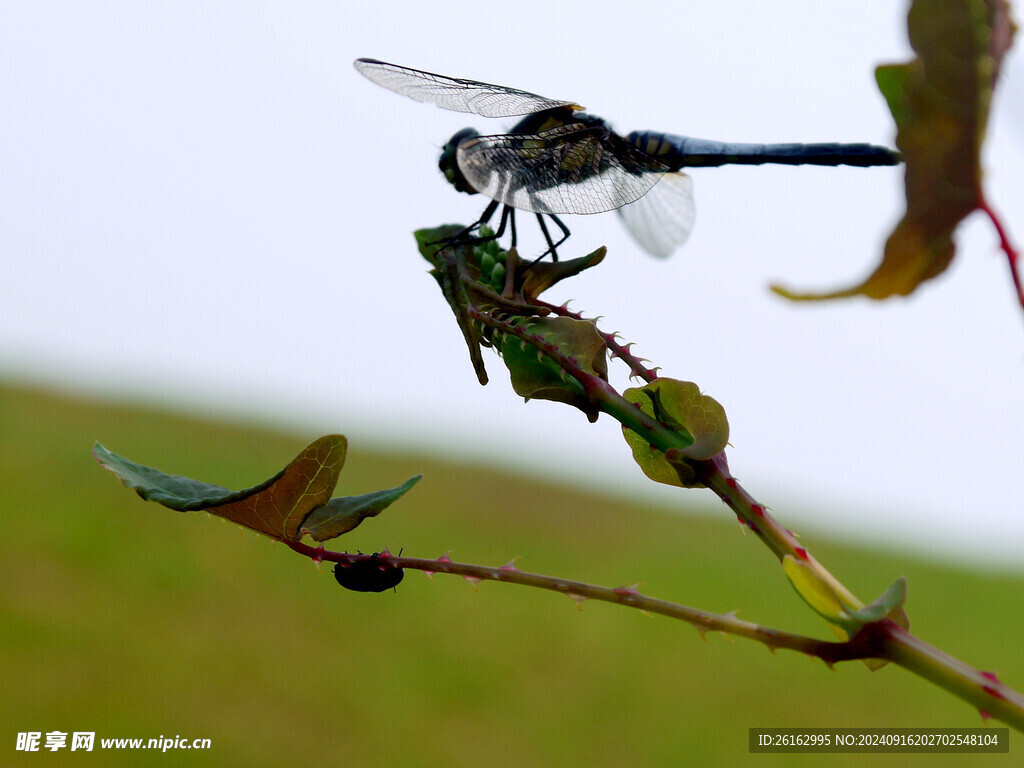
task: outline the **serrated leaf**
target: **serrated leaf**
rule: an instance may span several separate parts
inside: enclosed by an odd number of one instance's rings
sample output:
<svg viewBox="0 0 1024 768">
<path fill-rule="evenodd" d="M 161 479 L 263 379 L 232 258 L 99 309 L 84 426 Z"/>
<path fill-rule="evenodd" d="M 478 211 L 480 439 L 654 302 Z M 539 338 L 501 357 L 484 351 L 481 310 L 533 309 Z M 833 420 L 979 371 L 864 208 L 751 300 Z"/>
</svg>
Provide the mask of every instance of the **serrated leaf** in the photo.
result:
<svg viewBox="0 0 1024 768">
<path fill-rule="evenodd" d="M 326 504 L 311 511 L 301 524 L 301 535 L 309 534 L 315 541 L 325 541 L 353 530 L 367 517 L 376 516 L 407 492 L 423 477 L 420 473 L 399 486 L 358 496 L 333 498 Z"/>
<path fill-rule="evenodd" d="M 909 38 L 918 57 L 907 64 L 882 66 L 876 70 L 876 79 L 898 126 L 897 145 L 905 160 L 906 213 L 888 239 L 881 263 L 864 282 L 846 289 L 824 293 L 798 293 L 774 285 L 775 292 L 794 300 L 816 300 L 862 295 L 875 299 L 911 293 L 923 282 L 944 272 L 954 256 L 953 233 L 961 221 L 982 204 L 980 152 L 986 128 L 990 103 L 1001 62 L 1012 41 L 1014 30 L 1005 0 L 913 0 L 908 19 Z"/>
<path fill-rule="evenodd" d="M 663 377 L 642 387 L 625 389 L 622 396 L 628 401 L 638 405 L 642 411 L 666 426 L 693 441 L 689 447 L 673 450 L 671 456 L 649 444 L 645 438 L 624 426 L 623 434 L 633 453 L 634 459 L 649 478 L 657 482 L 683 487 L 695 487 L 693 473 L 688 466 L 686 459 L 701 460 L 713 457 L 726 448 L 729 432 L 728 421 L 723 407 L 714 399 L 701 393 L 697 384 Z"/>
<path fill-rule="evenodd" d="M 534 346 L 509 333 L 501 341 L 501 355 L 509 372 L 514 391 L 528 400 L 534 398 L 567 403 L 581 409 L 592 423 L 597 419 L 598 410 L 586 396 L 583 386 L 550 357 Z M 545 344 L 557 347 L 560 353 L 575 360 L 579 368 L 584 372 L 607 380 L 607 348 L 592 322 L 565 317 L 548 317 L 528 320 L 519 327 Z"/>
<path fill-rule="evenodd" d="M 287 541 L 297 541 L 301 523 L 312 510 L 328 503 L 346 458 L 347 440 L 343 435 L 329 435 L 314 441 L 279 473 L 257 486 L 240 491 L 233 491 L 189 478 L 169 475 L 119 456 L 96 443 L 92 452 L 100 464 L 117 475 L 125 486 L 134 490 L 144 499 L 154 501 L 177 511 L 205 510 L 276 539 Z"/>
<path fill-rule="evenodd" d="M 597 265 L 603 261 L 607 251 L 606 246 L 602 246 L 585 256 L 564 261 L 540 262 L 532 264 L 523 277 L 522 294 L 530 300 L 536 299 L 541 293 L 562 280 L 578 275 L 583 271 Z"/>
</svg>

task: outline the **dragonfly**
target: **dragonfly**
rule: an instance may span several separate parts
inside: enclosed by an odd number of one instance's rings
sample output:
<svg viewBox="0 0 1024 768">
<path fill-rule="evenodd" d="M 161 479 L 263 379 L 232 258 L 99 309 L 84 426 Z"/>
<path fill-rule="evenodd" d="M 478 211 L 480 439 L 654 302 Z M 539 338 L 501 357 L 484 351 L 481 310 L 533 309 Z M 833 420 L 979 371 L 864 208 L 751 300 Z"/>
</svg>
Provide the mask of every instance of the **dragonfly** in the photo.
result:
<svg viewBox="0 0 1024 768">
<path fill-rule="evenodd" d="M 665 258 L 687 241 L 695 222 L 692 182 L 684 168 L 767 164 L 868 167 L 897 165 L 902 159 L 898 152 L 868 143 L 767 144 L 727 143 L 643 129 L 619 136 L 603 118 L 587 114 L 577 102 L 551 99 L 518 89 L 461 78 L 455 78 L 367 58 L 356 59 L 353 66 L 372 82 L 415 100 L 445 109 L 492 118 L 523 117 L 505 134 L 481 135 L 471 127 L 455 133 L 442 150 L 438 168 L 459 192 L 483 195 L 491 200 L 476 222 L 457 236 L 466 242 L 502 236 L 510 223 L 512 246 L 516 245 L 515 210 L 534 213 L 549 249 L 540 256 L 550 254 L 557 261 L 557 248 L 571 235 L 559 214 L 596 214 L 615 210 L 632 237 L 649 254 Z M 499 226 L 488 238 L 472 237 L 492 219 L 500 205 L 502 210 Z M 553 241 L 545 219 L 559 227 L 561 239 Z"/>
</svg>

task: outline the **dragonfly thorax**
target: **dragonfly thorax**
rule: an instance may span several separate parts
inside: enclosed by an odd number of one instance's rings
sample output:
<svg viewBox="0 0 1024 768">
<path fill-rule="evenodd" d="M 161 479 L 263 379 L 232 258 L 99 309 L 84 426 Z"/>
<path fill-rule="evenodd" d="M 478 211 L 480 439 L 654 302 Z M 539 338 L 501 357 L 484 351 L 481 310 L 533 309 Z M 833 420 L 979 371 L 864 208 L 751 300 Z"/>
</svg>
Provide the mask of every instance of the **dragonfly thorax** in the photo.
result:
<svg viewBox="0 0 1024 768">
<path fill-rule="evenodd" d="M 476 194 L 477 190 L 472 187 L 459 168 L 457 161 L 457 148 L 463 141 L 479 136 L 478 132 L 472 128 L 465 128 L 454 134 L 444 146 L 439 161 L 439 168 L 448 182 L 452 184 L 458 191 L 470 194 Z"/>
</svg>

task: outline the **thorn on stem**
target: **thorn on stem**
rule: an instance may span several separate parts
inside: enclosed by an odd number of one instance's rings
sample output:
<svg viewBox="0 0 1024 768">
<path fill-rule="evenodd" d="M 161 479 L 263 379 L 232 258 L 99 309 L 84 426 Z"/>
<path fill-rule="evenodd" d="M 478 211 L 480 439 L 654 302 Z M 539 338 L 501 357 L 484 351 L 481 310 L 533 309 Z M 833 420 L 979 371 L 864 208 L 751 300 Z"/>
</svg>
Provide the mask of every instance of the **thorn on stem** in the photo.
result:
<svg viewBox="0 0 1024 768">
<path fill-rule="evenodd" d="M 634 584 L 630 586 L 623 585 L 611 590 L 616 594 L 622 596 L 635 596 L 639 597 L 641 594 L 638 588 L 640 584 Z"/>
<path fill-rule="evenodd" d="M 986 685 L 982 685 L 982 690 L 987 694 L 994 698 L 1001 699 L 1005 698 L 1001 692 L 997 688 Z M 994 672 L 984 671 L 980 671 L 981 676 L 990 681 L 997 684 L 1001 683 Z"/>
</svg>

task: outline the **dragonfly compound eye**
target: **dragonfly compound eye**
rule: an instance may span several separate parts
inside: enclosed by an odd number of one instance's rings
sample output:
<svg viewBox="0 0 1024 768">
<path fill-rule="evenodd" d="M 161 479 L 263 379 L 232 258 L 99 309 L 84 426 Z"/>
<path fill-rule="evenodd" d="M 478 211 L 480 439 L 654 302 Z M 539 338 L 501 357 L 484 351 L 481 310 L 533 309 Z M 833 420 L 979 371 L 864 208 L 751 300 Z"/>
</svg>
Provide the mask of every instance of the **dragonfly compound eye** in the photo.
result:
<svg viewBox="0 0 1024 768">
<path fill-rule="evenodd" d="M 477 131 L 471 128 L 465 128 L 453 135 L 444 147 L 438 164 L 447 181 L 453 185 L 458 191 L 475 195 L 478 191 L 471 186 L 459 168 L 457 162 L 457 151 L 459 144 L 468 139 L 479 135 Z"/>
<path fill-rule="evenodd" d="M 334 577 L 340 585 L 348 590 L 360 592 L 383 592 L 396 586 L 404 579 L 404 570 L 391 564 L 387 560 L 379 560 L 379 554 L 373 554 L 370 558 L 350 563 L 336 563 L 334 570 Z"/>
</svg>

